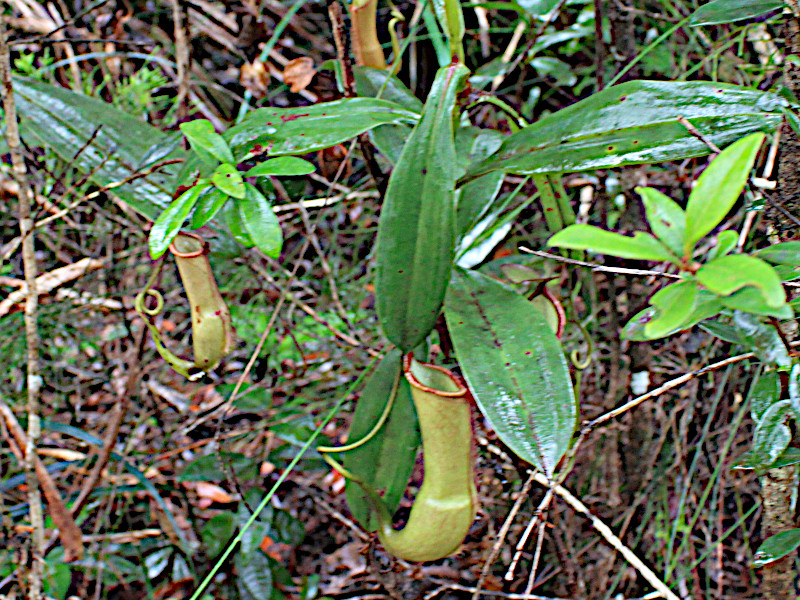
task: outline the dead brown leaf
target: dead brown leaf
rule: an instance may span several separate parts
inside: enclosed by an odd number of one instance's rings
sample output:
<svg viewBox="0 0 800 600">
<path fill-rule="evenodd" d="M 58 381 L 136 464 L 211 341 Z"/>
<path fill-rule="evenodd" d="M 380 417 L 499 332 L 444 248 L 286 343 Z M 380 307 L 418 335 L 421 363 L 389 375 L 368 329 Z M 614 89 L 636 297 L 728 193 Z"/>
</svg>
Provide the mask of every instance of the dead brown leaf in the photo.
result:
<svg viewBox="0 0 800 600">
<path fill-rule="evenodd" d="M 270 75 L 264 63 L 257 60 L 252 63 L 246 63 L 242 65 L 240 73 L 240 82 L 246 89 L 252 93 L 255 98 L 262 98 L 266 96 L 270 79 Z"/>
<path fill-rule="evenodd" d="M 309 57 L 299 57 L 288 62 L 284 67 L 283 71 L 284 83 L 289 84 L 291 93 L 298 93 L 306 88 L 310 84 L 316 73 L 313 59 Z"/>
</svg>

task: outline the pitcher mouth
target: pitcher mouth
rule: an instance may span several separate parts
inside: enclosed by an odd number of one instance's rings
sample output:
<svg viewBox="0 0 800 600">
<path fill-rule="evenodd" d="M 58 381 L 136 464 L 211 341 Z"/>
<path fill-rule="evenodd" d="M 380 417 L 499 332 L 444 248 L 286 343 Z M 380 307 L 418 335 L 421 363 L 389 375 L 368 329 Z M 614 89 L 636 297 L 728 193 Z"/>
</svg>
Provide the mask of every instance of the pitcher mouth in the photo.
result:
<svg viewBox="0 0 800 600">
<path fill-rule="evenodd" d="M 184 233 L 182 232 L 178 234 L 169 247 L 170 252 L 174 255 L 181 258 L 193 258 L 204 255 L 207 250 L 207 244 L 200 235 L 192 233 Z M 180 244 L 180 238 L 188 238 L 197 242 L 199 248 L 191 250 L 182 250 L 178 248 L 177 244 Z"/>
<path fill-rule="evenodd" d="M 410 352 L 403 357 L 403 370 L 406 380 L 414 387 L 423 391 L 442 397 L 454 398 L 461 397 L 467 394 L 468 390 L 461 380 L 459 379 L 447 368 L 427 363 L 419 363 L 426 368 L 435 370 L 442 374 L 451 380 L 457 388 L 455 391 L 448 391 L 430 387 L 419 381 L 413 373 L 412 368 L 413 352 Z"/>
</svg>

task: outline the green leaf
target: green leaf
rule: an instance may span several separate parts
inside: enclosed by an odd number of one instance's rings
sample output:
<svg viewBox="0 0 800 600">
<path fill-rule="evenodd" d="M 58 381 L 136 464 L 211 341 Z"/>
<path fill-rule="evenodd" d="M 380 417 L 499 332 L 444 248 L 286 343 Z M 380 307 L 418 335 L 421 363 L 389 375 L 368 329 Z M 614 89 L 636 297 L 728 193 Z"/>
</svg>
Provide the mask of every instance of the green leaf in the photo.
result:
<svg viewBox="0 0 800 600">
<path fill-rule="evenodd" d="M 558 247 L 571 249 L 584 250 L 625 258 L 658 261 L 675 261 L 673 257 L 665 246 L 648 233 L 636 232 L 633 237 L 607 231 L 594 226 L 583 224 L 569 226 L 552 236 L 548 241 L 548 245 Z"/>
<path fill-rule="evenodd" d="M 261 192 L 251 184 L 246 184 L 246 196 L 244 200 L 238 201 L 240 213 L 243 219 L 244 226 L 250 237 L 256 246 L 267 255 L 273 258 L 279 258 L 283 242 L 283 237 L 280 224 L 270 204 Z"/>
<path fill-rule="evenodd" d="M 244 246 L 249 248 L 255 245 L 244 225 L 245 220 L 241 210 L 240 200 L 234 199 L 234 201 L 225 204 L 221 212 L 225 216 L 225 221 L 231 233 L 235 240 Z"/>
<path fill-rule="evenodd" d="M 753 566 L 758 568 L 780 559 L 794 551 L 800 546 L 800 528 L 796 528 L 779 533 L 769 537 L 763 542 L 754 555 Z"/>
<path fill-rule="evenodd" d="M 560 460 L 570 446 L 577 416 L 577 404 L 562 347 L 542 315 L 528 300 L 495 281 L 476 272 L 455 269 L 445 304 L 447 322 L 463 373 L 482 413 L 492 425 L 500 439 L 517 455 L 551 476 Z"/>
<path fill-rule="evenodd" d="M 211 177 L 213 184 L 221 191 L 234 198 L 243 199 L 245 196 L 245 186 L 243 178 L 234 165 L 228 163 L 224 163 L 219 165 Z"/>
<path fill-rule="evenodd" d="M 792 367 L 789 376 L 789 382 L 788 386 L 789 396 L 794 414 L 796 419 L 800 420 L 800 365 L 795 363 Z"/>
<path fill-rule="evenodd" d="M 783 306 L 786 300 L 786 295 L 776 271 L 765 262 L 752 256 L 743 254 L 723 256 L 705 264 L 697 271 L 696 276 L 699 282 L 710 291 L 721 296 L 727 296 L 747 286 L 752 286 L 758 289 L 766 305 L 771 308 L 775 308 Z"/>
<path fill-rule="evenodd" d="M 691 252 L 696 242 L 718 225 L 732 208 L 742 191 L 749 177 L 750 171 L 765 137 L 764 133 L 754 133 L 730 145 L 715 158 L 700 176 L 690 194 L 686 210 L 686 231 L 685 250 L 687 254 Z"/>
<path fill-rule="evenodd" d="M 237 552 L 234 560 L 237 572 L 236 583 L 241 600 L 264 600 L 270 598 L 273 590 L 272 571 L 268 557 L 259 549 L 254 549 L 251 553 Z"/>
<path fill-rule="evenodd" d="M 312 106 L 289 108 L 261 108 L 250 113 L 242 123 L 228 130 L 224 136 L 229 142 L 238 161 L 243 161 L 258 155 L 272 156 L 307 153 L 336 145 L 381 125 L 390 124 L 416 124 L 419 118 L 418 114 L 390 101 L 378 99 L 356 97 L 321 103 Z"/>
<path fill-rule="evenodd" d="M 708 146 L 694 135 L 678 120 L 682 117 L 689 120 L 703 138 L 723 147 L 754 131 L 773 131 L 782 121 L 781 109 L 789 103 L 775 94 L 725 84 L 706 82 L 678 82 L 632 81 L 607 88 L 565 109 L 556 112 L 509 136 L 493 156 L 471 167 L 459 184 L 496 170 L 525 174 L 580 171 L 616 167 L 629 164 L 654 163 L 710 154 Z"/>
<path fill-rule="evenodd" d="M 755 353 L 758 358 L 767 365 L 788 366 L 790 361 L 786 348 L 774 327 L 763 322 L 763 320 L 752 314 L 739 310 L 735 310 L 730 324 L 737 328 L 743 344 L 746 349 Z M 740 294 L 747 290 L 742 290 L 736 294 Z"/>
<path fill-rule="evenodd" d="M 725 24 L 747 19 L 751 19 L 781 8 L 784 4 L 783 0 L 713 0 L 701 6 L 691 15 L 688 24 L 693 27 L 703 25 L 710 25 Z"/>
<path fill-rule="evenodd" d="M 353 69 L 355 82 L 358 95 L 364 97 L 376 97 L 393 102 L 418 115 L 422 113 L 423 103 L 398 78 L 385 69 L 380 69 L 363 66 L 354 66 Z"/>
<path fill-rule="evenodd" d="M 299 176 L 312 173 L 316 170 L 313 164 L 303 159 L 292 156 L 287 156 L 267 160 L 251 168 L 246 174 L 247 177 L 266 176 Z"/>
<path fill-rule="evenodd" d="M 207 224 L 217 213 L 227 201 L 229 197 L 226 193 L 213 186 L 209 186 L 199 196 L 190 224 L 191 229 L 197 229 Z"/>
<path fill-rule="evenodd" d="M 800 278 L 800 263 L 795 265 L 777 264 L 773 266 L 775 270 L 782 282 L 794 281 Z"/>
<path fill-rule="evenodd" d="M 457 192 L 457 233 L 463 236 L 479 222 L 490 210 L 502 186 L 503 174 L 498 172 L 486 175 L 470 182 L 460 188 Z M 488 156 L 497 150 L 505 137 L 500 133 L 490 129 L 480 129 L 476 127 L 462 127 L 456 131 L 456 148 L 459 165 L 463 165 L 464 172 L 470 163 Z"/>
<path fill-rule="evenodd" d="M 455 63 L 438 71 L 421 120 L 410 136 L 391 175 L 382 207 L 377 239 L 376 262 L 376 303 L 382 327 L 388 339 L 405 352 L 412 350 L 430 333 L 438 317 L 448 284 L 453 258 L 455 239 L 455 202 L 456 157 L 453 128 L 453 116 L 457 95 L 469 71 L 463 65 Z"/>
<path fill-rule="evenodd" d="M 234 163 L 234 157 L 227 143 L 221 135 L 217 134 L 211 122 L 205 119 L 199 119 L 179 125 L 181 130 L 190 142 L 193 148 L 203 150 L 207 152 L 220 162 L 225 163 Z"/>
<path fill-rule="evenodd" d="M 344 454 L 343 462 L 345 467 L 377 490 L 383 491 L 383 499 L 391 514 L 396 510 L 403 496 L 416 461 L 417 449 L 420 443 L 420 435 L 409 384 L 401 374 L 401 352 L 393 348 L 386 355 L 368 380 L 356 404 L 348 436 L 347 443 L 357 442 L 366 436 L 378 421 L 389 399 L 395 379 L 399 377 L 397 395 L 388 417 L 382 428 L 366 443 Z M 346 485 L 347 504 L 354 517 L 369 531 L 374 531 L 378 526 L 362 488 L 349 480 Z"/>
<path fill-rule="evenodd" d="M 734 344 L 743 345 L 744 341 L 736 328 L 729 324 L 716 320 L 710 320 L 701 324 L 700 328 L 712 335 L 724 341 Z"/>
<path fill-rule="evenodd" d="M 772 369 L 768 371 L 763 372 L 752 386 L 748 394 L 748 399 L 750 403 L 751 415 L 756 425 L 761 421 L 768 408 L 781 400 L 782 387 L 779 375 L 777 370 Z"/>
<path fill-rule="evenodd" d="M 789 447 L 772 463 L 771 468 L 779 468 L 784 466 L 788 466 L 800 463 L 800 449 L 791 447 Z"/>
<path fill-rule="evenodd" d="M 201 536 L 206 556 L 212 560 L 221 554 L 236 531 L 234 516 L 232 512 L 222 512 L 211 517 L 201 530 Z"/>
<path fill-rule="evenodd" d="M 698 294 L 698 286 L 696 281 L 683 281 L 668 286 L 658 291 L 650 300 L 650 304 L 656 308 L 658 312 L 654 318 L 645 325 L 644 332 L 652 339 L 664 337 L 680 329 L 681 325 L 688 319 L 694 309 Z"/>
<path fill-rule="evenodd" d="M 717 296 L 705 290 L 700 289 L 691 312 L 686 319 L 672 330 L 666 333 L 661 337 L 680 331 L 688 329 L 696 324 L 717 314 L 723 309 L 722 303 Z M 652 306 L 635 315 L 625 326 L 622 333 L 623 338 L 633 341 L 647 341 L 653 339 L 647 332 L 647 327 L 659 314 L 659 309 Z"/>
<path fill-rule="evenodd" d="M 717 237 L 716 244 L 710 251 L 708 255 L 707 261 L 711 261 L 718 257 L 724 256 L 734 250 L 738 240 L 738 232 L 730 230 L 726 230 L 719 233 Z"/>
<path fill-rule="evenodd" d="M 636 190 L 642 198 L 646 213 L 647 220 L 654 235 L 677 256 L 683 256 L 686 227 L 686 216 L 684 210 L 673 200 L 661 192 L 653 188 L 636 187 Z"/>
<path fill-rule="evenodd" d="M 183 193 L 176 199 L 159 215 L 149 233 L 148 241 L 151 257 L 155 259 L 163 255 L 182 226 L 195 204 L 201 191 L 205 190 L 204 186 L 194 186 Z"/>
<path fill-rule="evenodd" d="M 754 256 L 774 264 L 779 264 L 795 266 L 800 264 L 800 241 L 791 241 L 775 244 L 757 251 L 753 253 Z"/>
<path fill-rule="evenodd" d="M 178 164 L 166 165 L 141 177 L 131 178 L 138 173 L 143 160 L 152 155 L 153 146 L 167 143 L 169 135 L 105 102 L 40 82 L 14 77 L 13 82 L 16 105 L 20 119 L 22 137 L 28 145 L 48 148 L 99 186 L 131 180 L 113 189 L 113 193 L 150 220 L 154 220 L 172 202 L 178 173 L 182 167 Z M 162 158 L 185 159 L 186 153 L 178 148 Z"/>
<path fill-rule="evenodd" d="M 723 305 L 727 308 L 763 316 L 771 316 L 780 320 L 784 320 L 793 318 L 794 312 L 789 304 L 784 304 L 776 308 L 768 306 L 761 292 L 753 287 L 745 287 L 728 296 L 719 298 Z"/>
<path fill-rule="evenodd" d="M 751 459 L 757 471 L 763 472 L 767 470 L 784 451 L 791 440 L 791 431 L 786 423 L 791 405 L 791 400 L 781 400 L 770 405 L 764 413 L 757 425 L 754 434 Z"/>
</svg>

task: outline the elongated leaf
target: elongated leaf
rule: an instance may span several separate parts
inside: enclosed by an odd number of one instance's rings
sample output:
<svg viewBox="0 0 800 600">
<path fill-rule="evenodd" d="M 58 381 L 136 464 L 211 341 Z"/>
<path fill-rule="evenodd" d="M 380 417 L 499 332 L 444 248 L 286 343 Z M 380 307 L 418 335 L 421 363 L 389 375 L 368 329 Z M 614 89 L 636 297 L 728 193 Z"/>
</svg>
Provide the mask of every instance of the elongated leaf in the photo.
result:
<svg viewBox="0 0 800 600">
<path fill-rule="evenodd" d="M 222 163 L 211 176 L 211 180 L 217 188 L 231 197 L 241 199 L 245 198 L 245 186 L 243 178 L 234 165 L 227 163 Z"/>
<path fill-rule="evenodd" d="M 699 7 L 691 16 L 689 20 L 689 26 L 711 25 L 731 23 L 736 21 L 754 18 L 772 11 L 780 9 L 784 4 L 783 0 L 712 0 Z"/>
<path fill-rule="evenodd" d="M 410 351 L 430 333 L 438 317 L 448 284 L 453 258 L 455 239 L 455 201 L 456 157 L 453 128 L 453 114 L 457 94 L 469 72 L 462 64 L 453 64 L 438 71 L 421 120 L 410 137 L 391 176 L 382 209 L 377 239 L 376 261 L 377 267 L 376 289 L 377 307 L 382 327 L 389 340 L 404 351 Z"/>
<path fill-rule="evenodd" d="M 259 249 L 270 257 L 277 258 L 280 254 L 283 241 L 282 231 L 278 220 L 270 204 L 261 192 L 251 184 L 246 184 L 246 198 L 240 202 L 240 213 L 243 219 L 245 228 L 252 240 Z"/>
<path fill-rule="evenodd" d="M 457 230 L 459 235 L 463 236 L 487 214 L 501 188 L 504 174 L 498 172 L 486 175 L 468 183 L 458 190 L 457 211 Z M 503 135 L 491 129 L 480 129 L 476 127 L 463 127 L 456 132 L 456 147 L 459 164 L 465 172 L 470 163 L 485 158 L 497 150 L 502 143 Z"/>
<path fill-rule="evenodd" d="M 700 176 L 691 192 L 686 209 L 686 229 L 685 252 L 690 252 L 696 242 L 718 225 L 731 209 L 741 193 L 748 178 L 759 149 L 765 137 L 763 133 L 755 133 L 744 138 L 729 146 L 716 157 Z"/>
<path fill-rule="evenodd" d="M 727 296 L 746 286 L 753 286 L 759 291 L 767 306 L 774 308 L 782 306 L 786 300 L 786 294 L 776 273 L 767 263 L 753 256 L 739 254 L 723 256 L 703 265 L 696 273 L 698 281 L 709 290 L 721 296 Z"/>
<path fill-rule="evenodd" d="M 765 540 L 754 555 L 753 567 L 762 567 L 781 558 L 795 551 L 800 545 L 800 528 L 795 528 L 771 536 Z"/>
<path fill-rule="evenodd" d="M 779 264 L 795 266 L 800 264 L 800 241 L 793 241 L 775 244 L 766 248 L 756 251 L 753 255 L 761 259 L 774 264 Z"/>
<path fill-rule="evenodd" d="M 673 200 L 661 192 L 653 188 L 636 187 L 636 191 L 640 194 L 645 208 L 647 221 L 654 235 L 658 239 L 679 257 L 683 255 L 686 227 L 686 216 L 684 210 Z"/>
<path fill-rule="evenodd" d="M 420 115 L 388 100 L 355 97 L 298 108 L 264 108 L 255 110 L 240 124 L 228 130 L 223 137 L 229 141 L 238 162 L 263 154 L 270 156 L 301 154 L 326 148 L 351 139 L 364 132 L 384 124 L 416 124 Z"/>
<path fill-rule="evenodd" d="M 155 259 L 163 255 L 173 239 L 177 234 L 194 206 L 200 193 L 205 188 L 201 186 L 194 186 L 175 199 L 169 207 L 162 212 L 155 222 L 150 232 L 148 241 L 151 257 Z"/>
<path fill-rule="evenodd" d="M 547 242 L 551 246 L 572 249 L 584 250 L 632 259 L 660 261 L 675 260 L 665 246 L 648 233 L 636 232 L 633 237 L 607 231 L 594 226 L 583 224 L 569 226 L 552 236 Z"/>
<path fill-rule="evenodd" d="M 552 476 L 557 464 L 569 447 L 577 416 L 577 405 L 562 348 L 541 313 L 526 299 L 493 280 L 473 271 L 457 270 L 453 274 L 446 301 L 446 316 L 459 362 L 469 386 L 482 413 L 490 422 L 501 439 L 521 458 Z"/>
<path fill-rule="evenodd" d="M 251 168 L 245 175 L 249 177 L 264 176 L 298 176 L 312 173 L 316 170 L 313 164 L 299 157 L 287 156 L 267 160 Z"/>
<path fill-rule="evenodd" d="M 364 97 L 379 98 L 393 102 L 408 110 L 420 115 L 423 109 L 423 103 L 395 76 L 385 69 L 380 69 L 363 66 L 354 66 L 353 70 L 358 95 Z"/>
<path fill-rule="evenodd" d="M 773 131 L 782 120 L 781 107 L 788 105 L 787 101 L 774 94 L 724 84 L 705 82 L 660 82 L 643 80 L 628 82 L 608 88 L 567 108 L 547 116 L 534 124 L 509 136 L 495 155 L 471 167 L 459 184 L 496 170 L 526 174 L 553 172 L 570 172 L 613 167 L 630 164 L 652 163 L 710 154 L 708 146 L 696 137 L 678 120 L 682 117 L 688 120 L 704 138 L 722 147 L 754 131 Z"/>
<path fill-rule="evenodd" d="M 167 140 L 168 135 L 107 103 L 57 87 L 27 79 L 14 78 L 14 92 L 23 138 L 29 145 L 49 148 L 62 159 L 69 162 L 82 173 L 89 174 L 92 181 L 101 186 L 129 179 L 138 172 L 138 167 L 152 152 L 152 147 Z M 136 178 L 121 186 L 114 188 L 113 193 L 147 218 L 154 220 L 172 202 L 179 165 L 171 164 L 145 176 Z M 183 160 L 185 152 L 177 148 L 164 158 Z"/>
<path fill-rule="evenodd" d="M 382 428 L 368 441 L 357 448 L 346 452 L 343 459 L 344 466 L 378 491 L 383 491 L 383 499 L 392 513 L 396 510 L 407 486 L 415 461 L 420 440 L 419 429 L 416 425 L 416 415 L 410 393 L 410 386 L 401 373 L 401 354 L 396 348 L 387 353 L 367 382 L 356 405 L 347 442 L 352 443 L 362 439 L 372 430 L 386 407 L 395 379 L 399 378 L 397 393 L 390 413 Z M 351 512 L 358 522 L 372 532 L 377 526 L 362 488 L 349 480 L 346 486 L 347 502 Z"/>
<path fill-rule="evenodd" d="M 193 148 L 199 148 L 206 151 L 216 159 L 221 162 L 233 163 L 234 159 L 231 151 L 223 137 L 216 132 L 212 124 L 207 119 L 199 119 L 179 125 L 181 130 L 189 140 Z"/>
</svg>

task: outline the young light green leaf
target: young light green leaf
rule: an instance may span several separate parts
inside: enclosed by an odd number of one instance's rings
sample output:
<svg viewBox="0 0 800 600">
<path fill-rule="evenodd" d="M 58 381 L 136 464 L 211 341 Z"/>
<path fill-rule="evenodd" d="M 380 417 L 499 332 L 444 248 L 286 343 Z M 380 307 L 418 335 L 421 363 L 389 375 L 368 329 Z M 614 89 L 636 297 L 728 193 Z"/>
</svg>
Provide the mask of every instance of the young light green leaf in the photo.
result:
<svg viewBox="0 0 800 600">
<path fill-rule="evenodd" d="M 650 304 L 658 310 L 657 315 L 645 325 L 645 333 L 652 339 L 663 337 L 677 330 L 690 315 L 694 309 L 699 289 L 697 282 L 690 280 L 670 285 L 658 291 L 650 300 Z"/>
<path fill-rule="evenodd" d="M 261 192 L 251 184 L 246 184 L 246 196 L 244 200 L 238 201 L 240 213 L 243 219 L 245 229 L 249 234 L 251 239 L 260 250 L 272 258 L 278 258 L 282 247 L 283 239 L 280 224 L 270 204 Z"/>
<path fill-rule="evenodd" d="M 775 244 L 757 251 L 753 255 L 774 264 L 794 265 L 800 265 L 800 241 L 791 241 Z"/>
<path fill-rule="evenodd" d="M 636 232 L 633 237 L 607 231 L 594 226 L 583 224 L 569 226 L 554 235 L 548 240 L 548 244 L 552 246 L 571 249 L 584 250 L 625 258 L 658 261 L 674 261 L 675 258 L 666 247 L 651 235 L 643 232 Z"/>
<path fill-rule="evenodd" d="M 741 254 L 723 256 L 705 264 L 697 271 L 696 276 L 699 282 L 710 291 L 721 296 L 727 296 L 747 286 L 752 286 L 758 289 L 766 305 L 771 308 L 777 308 L 783 306 L 786 300 L 786 294 L 781 284 L 780 279 L 774 269 L 765 262 L 752 256 Z"/>
<path fill-rule="evenodd" d="M 690 314 L 675 328 L 661 336 L 662 337 L 687 329 L 719 313 L 723 308 L 722 303 L 718 297 L 710 292 L 700 289 L 694 302 L 694 306 Z M 647 332 L 646 328 L 653 320 L 659 316 L 659 308 L 652 306 L 636 314 L 625 326 L 622 333 L 623 338 L 633 341 L 648 341 L 654 338 Z"/>
<path fill-rule="evenodd" d="M 234 163 L 234 158 L 231 149 L 221 135 L 217 134 L 212 124 L 207 119 L 199 119 L 179 125 L 181 130 L 190 142 L 193 148 L 204 150 L 221 162 L 226 163 Z"/>
<path fill-rule="evenodd" d="M 205 186 L 199 185 L 188 189 L 170 204 L 157 218 L 149 234 L 148 241 L 151 257 L 155 259 L 163 255 L 182 226 L 195 204 L 201 191 L 205 190 Z"/>
<path fill-rule="evenodd" d="M 743 189 L 765 136 L 759 132 L 747 136 L 730 145 L 717 156 L 700 176 L 690 195 L 686 210 L 686 237 L 684 250 L 687 254 L 691 252 L 697 242 L 719 224 L 736 202 Z"/>
<path fill-rule="evenodd" d="M 678 256 L 682 255 L 684 250 L 686 223 L 686 216 L 684 211 L 675 201 L 656 189 L 648 187 L 637 187 L 636 190 L 642 198 L 646 213 L 647 220 L 654 235 L 672 251 Z"/>
<path fill-rule="evenodd" d="M 234 198 L 245 199 L 245 187 L 243 178 L 234 165 L 227 163 L 222 163 L 215 171 L 211 177 L 213 184 L 220 190 Z"/>
<path fill-rule="evenodd" d="M 191 229 L 196 229 L 205 225 L 213 218 L 226 202 L 229 196 L 218 188 L 213 186 L 209 186 L 199 196 L 190 224 Z"/>
<path fill-rule="evenodd" d="M 765 540 L 755 553 L 753 563 L 753 567 L 762 567 L 770 563 L 778 560 L 796 550 L 800 545 L 800 528 L 794 528 L 771 536 Z"/>
<path fill-rule="evenodd" d="M 710 251 L 708 256 L 707 261 L 711 261 L 717 258 L 725 255 L 731 252 L 735 247 L 738 240 L 738 233 L 731 230 L 726 230 L 719 233 L 717 237 L 716 244 Z"/>
<path fill-rule="evenodd" d="M 292 156 L 287 156 L 266 160 L 251 168 L 246 174 L 247 177 L 268 176 L 299 176 L 309 174 L 314 172 L 315 168 L 313 164 L 303 159 Z"/>
</svg>

